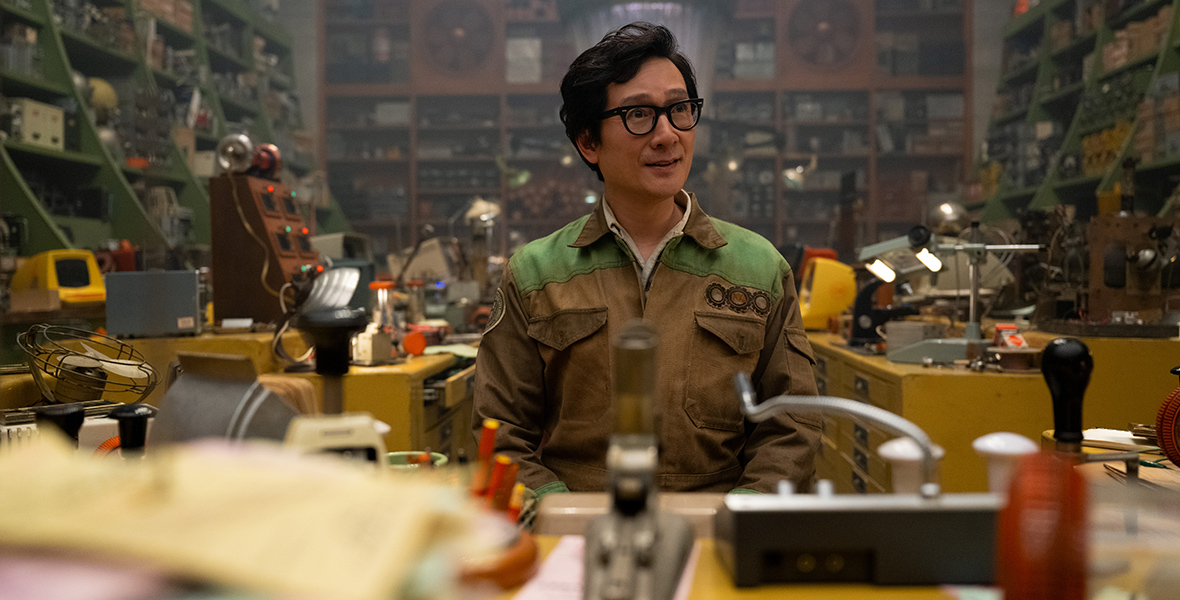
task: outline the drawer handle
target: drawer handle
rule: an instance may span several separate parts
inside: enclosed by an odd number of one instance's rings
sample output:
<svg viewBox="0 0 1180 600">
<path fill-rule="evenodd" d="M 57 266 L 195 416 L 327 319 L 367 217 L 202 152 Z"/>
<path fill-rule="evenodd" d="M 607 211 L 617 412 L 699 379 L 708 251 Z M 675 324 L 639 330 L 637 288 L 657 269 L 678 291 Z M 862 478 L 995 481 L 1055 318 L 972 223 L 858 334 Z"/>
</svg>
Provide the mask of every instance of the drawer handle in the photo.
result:
<svg viewBox="0 0 1180 600">
<path fill-rule="evenodd" d="M 857 394 L 868 397 L 869 393 L 869 382 L 865 379 L 859 376 L 854 378 L 854 388 Z"/>
<path fill-rule="evenodd" d="M 865 447 L 868 446 L 869 435 L 866 428 L 858 424 L 854 424 L 853 428 L 854 430 L 854 438 L 857 443 Z"/>
<path fill-rule="evenodd" d="M 858 448 L 853 448 L 853 460 L 857 467 L 864 471 L 868 472 L 868 462 L 867 455 L 863 451 Z"/>
<path fill-rule="evenodd" d="M 817 356 L 816 361 L 816 369 L 818 373 L 822 376 L 826 376 L 826 360 Z"/>
<path fill-rule="evenodd" d="M 826 379 L 817 378 L 816 382 L 817 386 L 817 390 L 820 395 L 827 395 L 826 383 Z"/>
<path fill-rule="evenodd" d="M 851 480 L 852 486 L 855 491 L 860 494 L 867 494 L 867 486 L 865 480 L 855 472 L 851 476 Z"/>
</svg>

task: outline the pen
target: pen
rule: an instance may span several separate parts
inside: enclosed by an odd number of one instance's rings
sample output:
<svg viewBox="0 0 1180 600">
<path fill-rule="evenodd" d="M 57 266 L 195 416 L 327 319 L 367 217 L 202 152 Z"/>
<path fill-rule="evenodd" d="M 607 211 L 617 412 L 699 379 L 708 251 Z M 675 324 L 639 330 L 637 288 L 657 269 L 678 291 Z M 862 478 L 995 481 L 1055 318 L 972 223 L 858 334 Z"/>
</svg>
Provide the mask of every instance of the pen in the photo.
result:
<svg viewBox="0 0 1180 600">
<path fill-rule="evenodd" d="M 494 500 L 496 494 L 503 482 L 509 464 L 511 464 L 511 459 L 503 454 L 497 454 L 493 463 L 490 477 L 486 492 L 486 496 L 490 502 Z"/>
<path fill-rule="evenodd" d="M 492 509 L 500 511 L 507 511 L 510 504 L 510 500 L 517 478 L 519 467 L 518 463 L 512 462 L 506 467 L 503 477 L 499 486 L 493 491 L 489 489 L 490 504 Z"/>
<path fill-rule="evenodd" d="M 497 420 L 486 419 L 483 421 L 477 459 L 477 466 L 472 478 L 471 491 L 473 496 L 482 497 L 487 494 L 491 465 L 495 447 L 495 437 L 500 424 Z"/>
<path fill-rule="evenodd" d="M 525 490 L 525 485 L 521 483 L 516 483 L 512 491 L 508 506 L 507 513 L 508 517 L 514 522 L 518 522 L 522 507 Z"/>
</svg>

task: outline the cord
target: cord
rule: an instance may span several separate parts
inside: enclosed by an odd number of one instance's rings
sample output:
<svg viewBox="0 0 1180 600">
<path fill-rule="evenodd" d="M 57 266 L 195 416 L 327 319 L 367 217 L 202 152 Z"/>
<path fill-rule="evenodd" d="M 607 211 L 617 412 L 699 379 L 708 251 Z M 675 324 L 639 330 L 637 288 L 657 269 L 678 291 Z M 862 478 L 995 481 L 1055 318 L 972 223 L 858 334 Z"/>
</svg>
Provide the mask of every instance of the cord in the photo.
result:
<svg viewBox="0 0 1180 600">
<path fill-rule="evenodd" d="M 238 196 L 237 183 L 231 177 L 229 181 L 233 201 L 242 224 L 248 233 L 258 244 L 263 251 L 264 257 L 263 265 L 260 275 L 260 281 L 264 289 L 273 296 L 281 298 L 280 292 L 274 290 L 267 281 L 267 277 L 269 269 L 269 258 L 271 253 L 271 249 L 267 243 L 259 236 L 258 236 L 249 223 L 245 215 Z"/>
</svg>

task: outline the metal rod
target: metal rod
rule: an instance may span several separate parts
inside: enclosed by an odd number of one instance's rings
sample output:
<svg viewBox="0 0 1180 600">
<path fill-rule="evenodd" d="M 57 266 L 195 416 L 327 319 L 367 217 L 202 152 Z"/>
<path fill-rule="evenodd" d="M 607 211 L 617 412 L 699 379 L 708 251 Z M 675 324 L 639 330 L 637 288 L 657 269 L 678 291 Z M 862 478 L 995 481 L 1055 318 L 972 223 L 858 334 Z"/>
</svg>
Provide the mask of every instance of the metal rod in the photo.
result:
<svg viewBox="0 0 1180 600">
<path fill-rule="evenodd" d="M 616 413 L 615 434 L 655 434 L 654 415 L 656 404 L 656 350 L 660 339 L 654 328 L 643 322 L 636 322 L 621 333 L 615 341 L 614 389 Z"/>
<path fill-rule="evenodd" d="M 866 418 L 900 435 L 913 439 L 922 451 L 923 483 L 920 488 L 921 495 L 926 498 L 934 498 L 940 495 L 940 486 L 935 480 L 936 465 L 933 444 L 928 435 L 917 425 L 896 414 L 866 403 L 830 396 L 774 396 L 757 405 L 755 395 L 747 373 L 738 373 L 734 379 L 741 399 L 743 412 L 750 421 L 759 422 L 770 418 L 775 413 L 789 409 L 798 412 L 811 412 L 832 413 L 845 416 L 851 414 Z"/>
</svg>

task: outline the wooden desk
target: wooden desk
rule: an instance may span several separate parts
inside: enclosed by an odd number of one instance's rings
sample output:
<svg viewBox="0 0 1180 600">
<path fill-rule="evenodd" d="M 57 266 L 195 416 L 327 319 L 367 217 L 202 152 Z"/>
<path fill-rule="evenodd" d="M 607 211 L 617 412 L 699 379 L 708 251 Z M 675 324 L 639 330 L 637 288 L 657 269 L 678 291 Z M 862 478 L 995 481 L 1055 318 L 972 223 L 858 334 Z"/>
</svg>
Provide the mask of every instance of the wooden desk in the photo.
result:
<svg viewBox="0 0 1180 600">
<path fill-rule="evenodd" d="M 924 429 L 947 452 L 941 466 L 942 489 L 949 492 L 986 492 L 986 463 L 970 448 L 973 439 L 995 431 L 1013 431 L 1036 441 L 1053 423 L 1051 399 L 1042 374 L 976 373 L 968 370 L 892 363 L 883 356 L 869 356 L 850 351 L 839 336 L 813 332 L 807 334 L 817 357 L 816 374 L 821 393 L 867 402 L 905 417 Z M 1083 427 L 1126 428 L 1129 422 L 1153 423 L 1160 404 L 1178 382 L 1167 370 L 1180 363 L 1180 339 L 1162 340 L 1101 338 L 1085 338 L 1095 363 L 1083 410 Z M 825 416 L 823 442 L 816 466 L 821 477 L 833 480 L 839 493 L 891 491 L 890 467 L 876 453 L 877 445 L 895 436 L 869 423 L 848 417 Z M 1041 347 L 1059 335 L 1033 331 L 1025 336 L 1034 346 Z"/>
<path fill-rule="evenodd" d="M 864 598 L 886 600 L 946 600 L 954 597 L 935 587 L 883 587 L 867 585 L 771 585 L 752 588 L 736 588 L 718 561 L 713 540 L 709 539 L 696 540 L 701 546 L 689 599 L 706 600 L 773 600 L 791 599 L 826 600 L 848 600 Z M 538 542 L 543 555 L 547 556 L 561 538 L 553 536 L 538 536 Z M 513 597 L 518 590 L 513 590 L 500 595 L 500 599 L 506 600 Z"/>
</svg>

